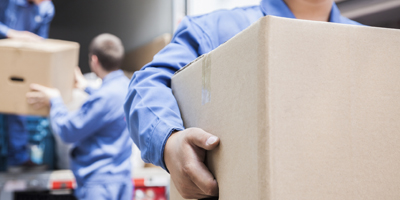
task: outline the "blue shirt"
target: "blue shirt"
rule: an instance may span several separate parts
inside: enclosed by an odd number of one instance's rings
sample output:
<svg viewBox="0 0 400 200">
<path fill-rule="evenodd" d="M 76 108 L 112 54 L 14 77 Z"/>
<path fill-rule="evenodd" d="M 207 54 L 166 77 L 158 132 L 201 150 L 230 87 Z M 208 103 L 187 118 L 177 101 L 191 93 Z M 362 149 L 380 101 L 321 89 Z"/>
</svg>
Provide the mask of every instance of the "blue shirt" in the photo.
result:
<svg viewBox="0 0 400 200">
<path fill-rule="evenodd" d="M 262 0 L 261 4 L 257 6 L 238 8 L 231 10 L 222 10 L 201 16 L 191 17 L 187 17 L 182 21 L 170 43 L 154 57 L 153 61 L 146 65 L 132 77 L 129 87 L 129 92 L 125 104 L 125 111 L 129 130 L 134 141 L 141 151 L 143 160 L 165 168 L 163 157 L 165 143 L 170 135 L 175 130 L 184 130 L 179 108 L 170 88 L 171 84 L 171 78 L 175 72 L 201 55 L 209 52 L 228 40 L 264 16 L 269 15 L 291 18 L 296 18 L 283 0 Z M 359 23 L 350 20 L 342 16 L 334 2 L 332 8 L 330 15 L 330 22 L 347 24 L 360 25 Z"/>
<path fill-rule="evenodd" d="M 44 38 L 48 38 L 48 33 L 50 22 L 52 21 L 55 12 L 53 3 L 50 1 L 44 1 L 38 5 L 30 3 L 26 0 L 0 0 L 0 39 L 5 38 L 9 29 L 12 29 L 20 31 L 28 31 L 36 34 Z"/>
<path fill-rule="evenodd" d="M 132 141 L 128 132 L 123 109 L 124 99 L 126 95 L 129 82 L 121 70 L 110 72 L 103 80 L 101 88 L 94 90 L 89 88 L 85 91 L 90 95 L 89 98 L 77 112 L 68 112 L 61 98 L 53 98 L 51 102 L 50 119 L 52 127 L 55 133 L 59 135 L 62 140 L 67 143 L 73 143 L 73 147 L 71 151 L 71 167 L 79 187 L 88 182 L 109 182 L 124 181 L 131 178 L 131 168 L 130 157 L 132 149 Z"/>
</svg>

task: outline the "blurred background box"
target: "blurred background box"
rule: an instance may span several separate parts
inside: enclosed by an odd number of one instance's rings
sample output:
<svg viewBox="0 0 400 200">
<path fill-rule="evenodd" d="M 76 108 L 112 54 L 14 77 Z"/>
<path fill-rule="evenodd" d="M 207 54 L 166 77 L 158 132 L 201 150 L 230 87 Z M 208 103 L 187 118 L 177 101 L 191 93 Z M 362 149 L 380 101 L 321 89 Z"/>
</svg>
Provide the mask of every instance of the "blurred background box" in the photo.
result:
<svg viewBox="0 0 400 200">
<path fill-rule="evenodd" d="M 45 116 L 49 114 L 49 109 L 44 109 L 36 110 L 27 104 L 26 99 L 26 93 L 30 91 L 29 85 L 32 83 L 37 83 L 45 86 L 58 88 L 65 102 L 71 101 L 74 81 L 74 68 L 78 65 L 79 43 L 57 40 L 44 40 L 40 42 L 26 42 L 6 39 L 0 41 L 0 96 L 0 113 L 4 113 Z"/>
<path fill-rule="evenodd" d="M 154 55 L 155 55 L 166 46 L 170 42 L 172 37 L 170 33 L 166 33 L 156 38 L 150 42 L 131 51 L 125 54 L 125 57 L 121 67 L 127 77 L 131 78 L 134 72 L 139 70 L 145 65 L 153 60 Z"/>
</svg>

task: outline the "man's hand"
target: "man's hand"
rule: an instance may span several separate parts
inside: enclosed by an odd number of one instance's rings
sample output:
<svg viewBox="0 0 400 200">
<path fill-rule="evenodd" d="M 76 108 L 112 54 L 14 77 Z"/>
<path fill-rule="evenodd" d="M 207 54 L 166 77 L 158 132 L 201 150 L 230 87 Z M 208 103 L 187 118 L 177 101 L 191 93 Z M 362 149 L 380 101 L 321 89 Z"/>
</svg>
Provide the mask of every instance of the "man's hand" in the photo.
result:
<svg viewBox="0 0 400 200">
<path fill-rule="evenodd" d="M 166 166 L 177 189 L 184 199 L 199 199 L 218 196 L 219 192 L 217 181 L 216 181 L 211 173 L 204 163 L 205 159 L 206 151 L 214 149 L 219 143 L 219 138 L 210 134 L 199 128 L 190 128 L 183 131 L 173 133 L 167 141 L 164 152 L 164 158 Z"/>
<path fill-rule="evenodd" d="M 32 91 L 33 92 L 28 92 L 26 95 L 28 104 L 32 105 L 35 109 L 40 109 L 44 107 L 50 107 L 50 101 L 52 98 L 61 97 L 60 93 L 58 89 L 50 88 L 37 84 L 31 84 L 30 87 Z"/>
<path fill-rule="evenodd" d="M 26 41 L 35 42 L 43 40 L 43 38 L 33 33 L 26 31 L 19 31 L 11 29 L 7 32 L 7 37 L 12 39 L 16 39 Z"/>
<path fill-rule="evenodd" d="M 77 88 L 83 90 L 85 90 L 88 85 L 88 84 L 81 71 L 79 67 L 76 67 L 74 72 L 75 86 L 74 84 L 75 88 Z"/>
</svg>

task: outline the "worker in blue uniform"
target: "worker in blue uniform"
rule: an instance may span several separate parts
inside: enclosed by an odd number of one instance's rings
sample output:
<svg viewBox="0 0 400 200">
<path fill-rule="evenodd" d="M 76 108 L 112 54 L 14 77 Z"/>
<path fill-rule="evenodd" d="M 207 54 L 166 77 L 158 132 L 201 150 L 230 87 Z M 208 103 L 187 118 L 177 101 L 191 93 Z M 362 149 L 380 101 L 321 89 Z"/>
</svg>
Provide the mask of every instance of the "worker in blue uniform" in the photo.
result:
<svg viewBox="0 0 400 200">
<path fill-rule="evenodd" d="M 48 32 L 50 24 L 54 16 L 54 7 L 53 3 L 49 0 L 0 0 L 0 38 L 9 38 L 27 40 L 36 40 L 48 37 Z"/>
<path fill-rule="evenodd" d="M 129 130 L 134 141 L 141 151 L 143 160 L 162 167 L 170 172 L 173 181 L 177 189 L 183 197 L 190 199 L 204 198 L 218 195 L 218 184 L 203 162 L 206 150 L 211 150 L 219 144 L 219 138 L 198 128 L 185 129 L 181 117 L 179 108 L 171 90 L 171 78 L 174 73 L 198 57 L 209 52 L 225 42 L 264 16 L 269 15 L 291 18 L 357 25 L 358 23 L 341 16 L 340 12 L 333 0 L 262 0 L 260 5 L 233 9 L 216 11 L 205 15 L 184 18 L 170 43 L 154 57 L 153 61 L 146 65 L 132 77 L 129 87 L 129 91 L 125 105 L 125 111 Z"/>
<path fill-rule="evenodd" d="M 54 16 L 54 7 L 52 2 L 48 0 L 0 0 L 0 39 L 9 38 L 30 41 L 36 41 L 48 37 L 49 26 Z M 21 166 L 30 167 L 35 165 L 29 160 L 28 142 L 29 136 L 26 127 L 26 119 L 24 116 L 14 115 L 4 115 L 5 121 L 8 125 L 9 144 L 8 161 L 8 166 Z"/>
<path fill-rule="evenodd" d="M 71 152 L 71 167 L 76 179 L 77 187 L 75 194 L 78 199 L 91 200 L 115 200 L 132 199 L 133 189 L 131 177 L 131 165 L 130 158 L 133 143 L 128 132 L 123 109 L 123 104 L 127 91 L 129 80 L 120 69 L 124 53 L 124 48 L 119 38 L 110 34 L 102 34 L 93 39 L 89 48 L 90 68 L 95 74 L 103 80 L 101 87 L 97 91 L 89 87 L 78 68 L 76 72 L 76 87 L 83 89 L 90 95 L 88 99 L 77 112 L 68 112 L 58 90 L 35 84 L 30 85 L 33 91 L 27 94 L 27 101 L 35 107 L 40 108 L 44 106 L 50 106 L 50 121 L 55 134 L 59 135 L 64 142 L 73 144 Z"/>
</svg>

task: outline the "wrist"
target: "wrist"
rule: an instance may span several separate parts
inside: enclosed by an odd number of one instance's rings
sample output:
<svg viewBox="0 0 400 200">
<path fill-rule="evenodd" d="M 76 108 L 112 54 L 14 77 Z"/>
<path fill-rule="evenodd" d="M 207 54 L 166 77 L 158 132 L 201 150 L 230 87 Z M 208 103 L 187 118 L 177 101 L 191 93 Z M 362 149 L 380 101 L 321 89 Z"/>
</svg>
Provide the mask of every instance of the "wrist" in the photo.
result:
<svg viewBox="0 0 400 200">
<path fill-rule="evenodd" d="M 171 148 L 175 145 L 171 144 L 173 143 L 173 138 L 174 140 L 173 132 L 170 137 L 167 140 L 165 144 L 164 151 L 163 160 L 165 168 L 169 173 L 171 171 L 169 170 L 170 164 L 170 158 L 171 160 L 170 156 L 174 154 L 171 152 Z"/>
<path fill-rule="evenodd" d="M 56 97 L 49 100 L 49 103 L 51 107 L 53 107 L 59 105 L 63 105 L 64 103 L 62 97 L 61 99 L 61 95 L 60 97 Z"/>
<path fill-rule="evenodd" d="M 171 155 L 174 155 L 173 152 L 172 152 L 175 145 L 175 137 L 178 135 L 174 133 L 176 133 L 181 132 L 177 130 L 173 130 L 167 140 L 164 147 L 163 160 L 165 167 L 165 169 L 169 172 L 168 166 L 170 166 L 170 163 L 174 161 L 171 161 Z"/>
</svg>

